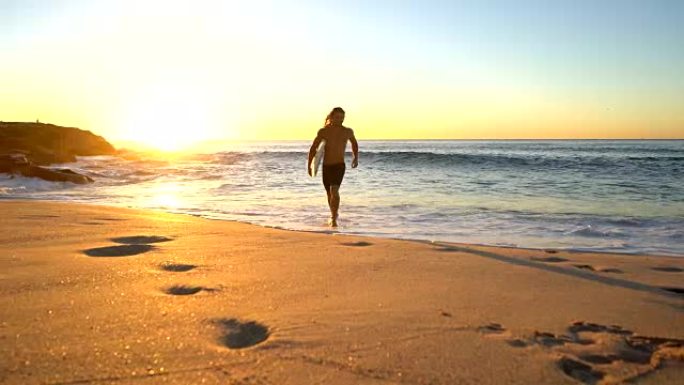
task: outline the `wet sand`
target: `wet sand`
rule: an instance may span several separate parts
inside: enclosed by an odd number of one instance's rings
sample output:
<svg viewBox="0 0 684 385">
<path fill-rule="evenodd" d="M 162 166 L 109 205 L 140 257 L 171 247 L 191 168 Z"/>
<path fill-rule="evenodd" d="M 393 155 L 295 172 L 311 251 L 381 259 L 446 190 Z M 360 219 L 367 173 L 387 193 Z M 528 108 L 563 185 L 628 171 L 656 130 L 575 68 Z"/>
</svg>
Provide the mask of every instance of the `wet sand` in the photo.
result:
<svg viewBox="0 0 684 385">
<path fill-rule="evenodd" d="M 406 241 L 277 230 L 245 224 L 149 211 L 76 204 L 22 201 L 0 201 L 0 383 L 9 384 L 420 384 L 605 384 L 631 381 L 642 384 L 676 384 L 684 375 L 684 258 L 520 249 Z"/>
</svg>

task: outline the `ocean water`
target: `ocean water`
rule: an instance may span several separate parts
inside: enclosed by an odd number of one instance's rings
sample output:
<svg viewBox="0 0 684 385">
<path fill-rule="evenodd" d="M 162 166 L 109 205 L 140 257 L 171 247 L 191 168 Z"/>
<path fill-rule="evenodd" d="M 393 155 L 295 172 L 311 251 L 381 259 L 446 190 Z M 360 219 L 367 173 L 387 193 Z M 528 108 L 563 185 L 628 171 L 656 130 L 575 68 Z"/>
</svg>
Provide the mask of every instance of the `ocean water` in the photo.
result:
<svg viewBox="0 0 684 385">
<path fill-rule="evenodd" d="M 360 141 L 360 165 L 358 169 L 348 167 L 341 190 L 340 226 L 337 232 L 387 237 L 526 247 L 642 253 L 684 256 L 684 141 L 592 141 Z M 29 178 L 12 178 L 0 173 L 0 198 L 18 198 L 74 201 L 142 208 L 150 208 L 297 230 L 330 231 L 325 225 L 329 214 L 320 178 L 311 179 L 306 173 L 306 160 L 310 141 L 227 143 L 220 152 L 195 154 L 173 159 L 154 158 L 143 155 L 82 157 L 75 163 L 61 165 L 89 175 L 97 181 L 90 185 L 47 182 Z"/>
</svg>

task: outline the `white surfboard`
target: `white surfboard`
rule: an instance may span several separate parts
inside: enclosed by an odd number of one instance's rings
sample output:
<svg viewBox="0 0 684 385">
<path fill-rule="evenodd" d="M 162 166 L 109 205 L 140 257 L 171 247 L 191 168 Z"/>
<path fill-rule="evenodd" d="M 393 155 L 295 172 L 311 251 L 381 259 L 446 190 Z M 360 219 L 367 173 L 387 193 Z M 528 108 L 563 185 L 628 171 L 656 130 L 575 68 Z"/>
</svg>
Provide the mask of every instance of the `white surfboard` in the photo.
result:
<svg viewBox="0 0 684 385">
<path fill-rule="evenodd" d="M 320 143 L 312 160 L 310 165 L 309 165 L 312 171 L 311 177 L 316 177 L 324 156 L 325 148 L 326 141 L 323 139 Z"/>
</svg>

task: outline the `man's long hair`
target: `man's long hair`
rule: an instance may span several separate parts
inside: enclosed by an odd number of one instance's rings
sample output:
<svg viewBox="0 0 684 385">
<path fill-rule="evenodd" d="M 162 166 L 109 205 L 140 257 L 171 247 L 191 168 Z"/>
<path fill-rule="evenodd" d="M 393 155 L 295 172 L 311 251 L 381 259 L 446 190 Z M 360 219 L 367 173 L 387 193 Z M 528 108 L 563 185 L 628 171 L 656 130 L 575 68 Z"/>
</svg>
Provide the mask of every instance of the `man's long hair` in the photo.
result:
<svg viewBox="0 0 684 385">
<path fill-rule="evenodd" d="M 331 111 L 327 116 L 325 120 L 324 127 L 329 127 L 331 124 L 331 119 L 332 115 L 336 112 L 340 112 L 345 115 L 345 111 L 340 107 L 336 107 L 331 110 Z"/>
</svg>

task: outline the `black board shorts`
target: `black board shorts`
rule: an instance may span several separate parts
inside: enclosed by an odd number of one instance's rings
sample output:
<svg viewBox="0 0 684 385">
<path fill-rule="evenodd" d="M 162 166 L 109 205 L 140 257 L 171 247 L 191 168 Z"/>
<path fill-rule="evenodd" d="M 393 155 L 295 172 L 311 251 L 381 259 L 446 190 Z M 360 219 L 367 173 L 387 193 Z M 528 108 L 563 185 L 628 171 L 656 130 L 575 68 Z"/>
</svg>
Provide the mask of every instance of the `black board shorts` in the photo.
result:
<svg viewBox="0 0 684 385">
<path fill-rule="evenodd" d="M 345 163 L 338 163 L 340 164 L 326 165 L 324 164 L 322 167 L 322 178 L 324 187 L 328 190 L 330 186 L 340 186 L 342 182 L 345 173 L 346 167 Z"/>
</svg>

